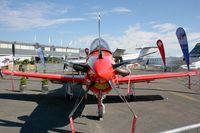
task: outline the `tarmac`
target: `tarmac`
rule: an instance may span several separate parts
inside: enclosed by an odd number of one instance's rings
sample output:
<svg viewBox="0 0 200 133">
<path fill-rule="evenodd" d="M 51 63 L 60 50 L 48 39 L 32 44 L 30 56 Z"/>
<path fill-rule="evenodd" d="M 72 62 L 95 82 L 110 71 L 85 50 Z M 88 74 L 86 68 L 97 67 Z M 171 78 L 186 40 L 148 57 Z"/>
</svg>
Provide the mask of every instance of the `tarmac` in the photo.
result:
<svg viewBox="0 0 200 133">
<path fill-rule="evenodd" d="M 10 80 L 12 76 L 5 76 L 6 79 L 0 79 L 0 132 L 5 133 L 63 133 L 70 133 L 71 131 L 69 124 L 69 120 L 68 116 L 72 110 L 75 104 L 76 98 L 72 99 L 72 101 L 68 101 L 65 97 L 65 85 L 49 83 L 49 91 L 45 94 L 41 92 L 41 79 L 28 78 L 28 88 L 23 92 L 19 92 L 19 77 L 14 77 L 14 80 Z M 162 79 L 153 81 L 149 83 L 138 83 L 134 84 L 136 94 L 133 100 L 128 102 L 137 116 L 136 133 L 155 133 L 193 124 L 200 123 L 200 75 L 191 78 L 192 80 L 191 89 L 188 89 L 188 77 L 169 79 Z M 95 96 L 89 95 L 87 101 L 82 103 L 73 117 L 75 130 L 79 133 L 131 133 L 133 115 L 132 114 L 125 103 L 124 104 L 114 91 L 104 99 L 106 111 L 102 122 L 97 119 L 97 108 Z M 127 90 L 127 85 L 122 85 L 120 86 L 122 93 L 126 94 Z M 132 74 L 151 73 L 155 72 L 146 72 L 139 70 L 134 70 Z M 82 87 L 79 85 L 74 85 L 74 90 L 79 91 Z"/>
</svg>

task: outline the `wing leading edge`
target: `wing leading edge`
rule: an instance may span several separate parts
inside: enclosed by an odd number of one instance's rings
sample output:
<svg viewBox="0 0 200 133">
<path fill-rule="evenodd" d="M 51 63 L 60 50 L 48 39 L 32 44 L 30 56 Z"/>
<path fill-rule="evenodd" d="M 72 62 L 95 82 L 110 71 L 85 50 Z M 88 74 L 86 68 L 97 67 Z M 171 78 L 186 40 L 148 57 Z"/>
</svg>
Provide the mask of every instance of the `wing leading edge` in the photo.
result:
<svg viewBox="0 0 200 133">
<path fill-rule="evenodd" d="M 199 73 L 199 71 L 198 70 L 195 70 L 186 72 L 168 73 L 164 73 L 154 74 L 136 75 L 132 75 L 124 77 L 117 78 L 115 81 L 117 83 L 123 83 L 132 81 L 135 82 L 142 82 L 149 81 L 157 79 L 171 78 L 180 77 L 191 76 L 198 75 Z"/>
<path fill-rule="evenodd" d="M 19 72 L 13 71 L 13 72 L 7 69 L 5 69 L 1 72 L 4 74 L 16 76 L 22 76 L 36 78 L 42 78 L 52 80 L 56 80 L 68 82 L 74 82 L 83 83 L 85 81 L 85 77 L 84 76 L 76 75 L 69 75 L 53 74 L 47 74 L 35 73 L 31 73 Z"/>
</svg>

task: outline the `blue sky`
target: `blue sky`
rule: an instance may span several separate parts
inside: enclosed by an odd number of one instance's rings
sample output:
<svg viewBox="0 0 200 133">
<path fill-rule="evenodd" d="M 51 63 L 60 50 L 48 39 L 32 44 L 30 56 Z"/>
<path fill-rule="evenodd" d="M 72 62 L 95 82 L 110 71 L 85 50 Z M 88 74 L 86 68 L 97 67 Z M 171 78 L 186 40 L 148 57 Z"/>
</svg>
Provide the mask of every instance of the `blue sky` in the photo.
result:
<svg viewBox="0 0 200 133">
<path fill-rule="evenodd" d="M 164 44 L 167 57 L 168 56 L 174 56 L 181 55 L 181 50 L 175 35 L 175 32 L 178 27 L 183 27 L 186 31 L 188 38 L 190 51 L 198 41 L 200 43 L 200 7 L 199 9 L 200 1 L 198 0 L 169 0 L 165 1 L 159 0 L 36 0 L 32 1 L 22 0 L 0 0 L 0 40 L 34 43 L 36 41 L 43 44 L 48 44 L 50 39 L 50 45 L 56 45 L 61 46 L 61 41 L 63 46 L 78 47 L 83 48 L 88 47 L 92 40 L 97 37 L 97 16 L 98 12 L 101 12 L 101 35 L 109 44 L 113 50 L 118 47 L 122 48 L 126 48 L 128 52 L 135 52 L 135 48 L 141 46 L 155 46 L 156 39 L 161 39 Z"/>
</svg>

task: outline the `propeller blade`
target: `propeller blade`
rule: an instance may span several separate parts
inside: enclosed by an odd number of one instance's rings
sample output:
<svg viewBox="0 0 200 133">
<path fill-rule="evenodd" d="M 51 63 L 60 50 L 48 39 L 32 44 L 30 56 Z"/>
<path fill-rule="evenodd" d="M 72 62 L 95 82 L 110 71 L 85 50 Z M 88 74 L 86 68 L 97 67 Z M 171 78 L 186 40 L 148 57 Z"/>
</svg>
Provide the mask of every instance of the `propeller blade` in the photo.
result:
<svg viewBox="0 0 200 133">
<path fill-rule="evenodd" d="M 117 73 L 118 74 L 122 76 L 128 76 L 130 73 L 130 71 L 126 69 L 120 68 L 116 68 L 115 70 Z"/>
<path fill-rule="evenodd" d="M 81 64 L 64 61 L 66 62 L 63 63 L 70 67 L 76 70 L 76 71 L 87 72 L 88 68 L 89 70 L 89 65 L 87 64 Z"/>
<path fill-rule="evenodd" d="M 125 61 L 118 63 L 112 65 L 114 69 L 119 67 L 123 65 L 129 64 L 140 63 L 138 62 L 142 62 L 144 61 L 140 58 L 135 58 L 137 59 L 133 59 Z"/>
</svg>

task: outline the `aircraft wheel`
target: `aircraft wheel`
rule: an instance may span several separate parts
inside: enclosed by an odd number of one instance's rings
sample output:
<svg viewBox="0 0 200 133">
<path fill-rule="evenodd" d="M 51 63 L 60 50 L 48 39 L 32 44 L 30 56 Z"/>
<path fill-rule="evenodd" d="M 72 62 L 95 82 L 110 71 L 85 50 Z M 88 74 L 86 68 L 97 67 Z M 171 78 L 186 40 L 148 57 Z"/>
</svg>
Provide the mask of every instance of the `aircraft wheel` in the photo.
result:
<svg viewBox="0 0 200 133">
<path fill-rule="evenodd" d="M 71 101 L 73 98 L 73 96 L 68 94 L 65 95 L 67 96 L 65 96 L 67 101 Z"/>
<path fill-rule="evenodd" d="M 99 120 L 102 121 L 103 119 L 103 107 L 101 107 L 98 112 Z"/>
<path fill-rule="evenodd" d="M 134 100 L 134 96 L 132 95 L 128 95 L 127 98 L 128 101 L 130 102 Z"/>
<path fill-rule="evenodd" d="M 66 97 L 67 101 L 71 101 L 73 97 L 73 92 L 71 83 L 67 83 L 66 86 L 67 84 L 65 94 L 65 99 Z"/>
</svg>

